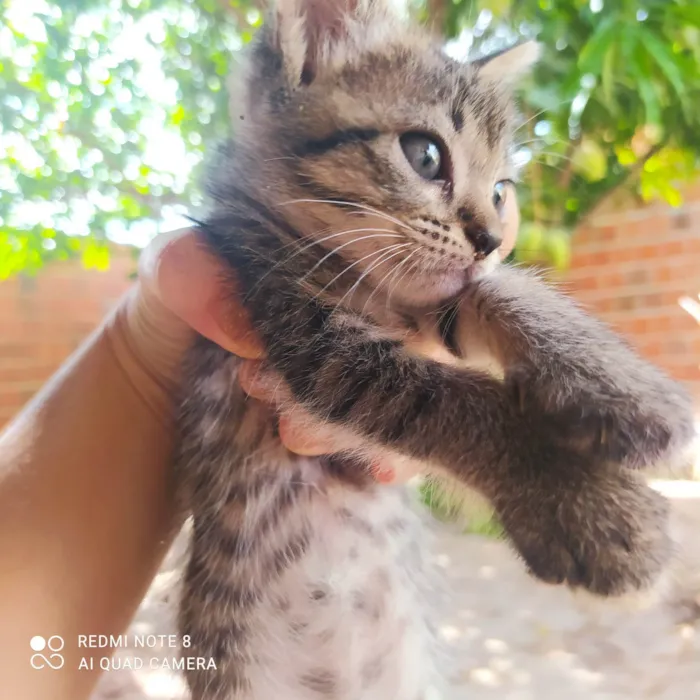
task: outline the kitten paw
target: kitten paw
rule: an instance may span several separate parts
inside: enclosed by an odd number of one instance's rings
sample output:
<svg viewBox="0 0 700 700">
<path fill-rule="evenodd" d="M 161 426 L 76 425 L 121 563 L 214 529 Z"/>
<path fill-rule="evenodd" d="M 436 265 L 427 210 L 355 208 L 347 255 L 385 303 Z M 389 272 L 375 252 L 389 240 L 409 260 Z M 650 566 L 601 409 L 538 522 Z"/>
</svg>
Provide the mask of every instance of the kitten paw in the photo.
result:
<svg viewBox="0 0 700 700">
<path fill-rule="evenodd" d="M 562 380 L 559 387 L 553 388 L 553 382 L 531 370 L 517 368 L 509 372 L 506 382 L 520 413 L 545 417 L 548 432 L 556 443 L 569 449 L 604 460 L 619 462 L 635 468 L 653 465 L 672 453 L 688 445 L 695 435 L 695 429 L 692 400 L 682 387 L 673 381 L 660 377 L 657 383 L 640 380 L 637 392 L 622 393 L 591 378 L 575 377 Z"/>
<path fill-rule="evenodd" d="M 584 588 L 599 596 L 614 596 L 650 588 L 659 577 L 673 552 L 668 530 L 668 504 L 665 498 L 653 490 L 632 472 L 614 467 L 606 471 L 585 475 L 577 469 L 571 481 L 553 487 L 544 477 L 536 486 L 522 488 L 517 503 L 496 508 L 509 538 L 533 575 L 546 582 Z"/>
</svg>

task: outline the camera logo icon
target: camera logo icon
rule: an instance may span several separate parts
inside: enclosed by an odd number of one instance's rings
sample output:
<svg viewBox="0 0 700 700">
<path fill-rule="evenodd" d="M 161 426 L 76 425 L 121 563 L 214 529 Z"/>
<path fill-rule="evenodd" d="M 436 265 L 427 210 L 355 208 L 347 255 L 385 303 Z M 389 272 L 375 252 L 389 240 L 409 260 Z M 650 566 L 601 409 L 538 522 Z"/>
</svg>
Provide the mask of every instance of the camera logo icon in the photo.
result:
<svg viewBox="0 0 700 700">
<path fill-rule="evenodd" d="M 59 670 L 64 666 L 65 660 L 61 652 L 65 645 L 63 638 L 57 635 L 50 636 L 48 639 L 38 635 L 31 638 L 29 645 L 31 649 L 35 652 L 30 659 L 31 666 L 35 669 L 39 670 L 47 667 L 55 670 Z"/>
</svg>

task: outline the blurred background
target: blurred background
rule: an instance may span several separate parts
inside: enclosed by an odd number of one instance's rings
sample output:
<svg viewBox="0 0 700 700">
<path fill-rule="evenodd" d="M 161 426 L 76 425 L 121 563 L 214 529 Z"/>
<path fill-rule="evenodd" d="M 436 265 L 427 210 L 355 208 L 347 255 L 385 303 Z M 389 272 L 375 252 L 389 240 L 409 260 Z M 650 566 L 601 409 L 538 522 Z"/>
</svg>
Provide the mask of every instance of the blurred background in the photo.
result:
<svg viewBox="0 0 700 700">
<path fill-rule="evenodd" d="M 263 0 L 1 0 L 0 5 L 0 427 L 11 418 L 96 325 L 131 283 L 139 250 L 158 232 L 179 226 L 203 204 L 197 181 L 205 152 L 228 132 L 226 82 L 240 52 L 262 21 Z M 514 258 L 543 269 L 603 319 L 611 323 L 649 358 L 683 381 L 700 401 L 700 98 L 700 2 L 694 0 L 395 0 L 446 38 L 446 50 L 457 59 L 480 55 L 532 36 L 543 42 L 544 57 L 519 93 L 523 120 L 517 134 L 517 159 L 523 170 L 519 194 L 524 219 Z M 554 592 L 529 580 L 500 543 L 485 539 L 446 542 L 446 567 L 463 591 L 455 617 L 446 623 L 446 637 L 464 650 L 454 698 L 487 698 L 700 698 L 700 633 L 695 634 L 700 611 L 699 492 L 685 481 L 662 487 L 674 498 L 674 514 L 691 545 L 684 562 L 688 569 L 669 606 L 642 617 L 594 617 L 577 609 L 567 591 Z M 129 678 L 105 674 L 104 698 L 173 698 L 169 676 Z M 167 622 L 161 611 L 174 570 L 165 567 L 136 623 L 160 633 Z M 428 490 L 425 499 L 446 517 L 452 506 Z M 692 454 L 675 475 L 691 478 L 697 467 Z M 472 525 L 471 531 L 493 536 L 491 525 Z"/>
</svg>

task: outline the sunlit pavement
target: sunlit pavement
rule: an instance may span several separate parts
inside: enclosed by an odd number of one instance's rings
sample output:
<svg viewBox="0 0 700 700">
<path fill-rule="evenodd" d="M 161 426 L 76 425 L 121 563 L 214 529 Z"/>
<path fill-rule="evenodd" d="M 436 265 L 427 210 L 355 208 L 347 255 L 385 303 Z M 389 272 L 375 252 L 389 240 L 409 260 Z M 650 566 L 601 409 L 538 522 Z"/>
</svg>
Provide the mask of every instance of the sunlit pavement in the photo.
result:
<svg viewBox="0 0 700 700">
<path fill-rule="evenodd" d="M 686 700 L 700 696 L 700 482 L 658 481 L 653 484 L 673 502 L 673 532 L 678 544 L 678 555 L 667 582 L 655 600 L 624 600 L 612 605 L 556 587 L 545 586 L 529 578 L 504 542 L 444 532 L 437 562 L 444 568 L 453 588 L 452 614 L 440 622 L 441 633 L 454 649 L 458 664 L 452 678 L 452 689 L 442 700 L 607 700 L 652 698 L 662 700 Z M 120 649 L 114 660 L 128 663 L 139 657 L 147 661 L 141 671 L 115 670 L 106 672 L 92 700 L 173 700 L 186 696 L 177 673 L 164 668 L 149 668 L 148 658 L 174 659 L 170 649 Z M 177 564 L 182 561 L 185 538 L 181 538 L 173 549 L 132 625 L 129 635 L 173 633 L 172 613 Z"/>
</svg>

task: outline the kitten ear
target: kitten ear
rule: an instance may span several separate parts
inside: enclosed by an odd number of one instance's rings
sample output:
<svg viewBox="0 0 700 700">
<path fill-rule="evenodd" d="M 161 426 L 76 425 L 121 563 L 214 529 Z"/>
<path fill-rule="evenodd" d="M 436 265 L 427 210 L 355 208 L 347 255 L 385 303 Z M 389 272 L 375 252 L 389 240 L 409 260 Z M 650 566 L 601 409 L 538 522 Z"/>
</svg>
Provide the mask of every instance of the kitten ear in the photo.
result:
<svg viewBox="0 0 700 700">
<path fill-rule="evenodd" d="M 492 81 L 509 84 L 513 84 L 525 74 L 530 71 L 532 67 L 539 59 L 541 52 L 541 45 L 535 41 L 529 40 L 476 60 L 472 63 L 478 70 L 480 76 Z"/>
<path fill-rule="evenodd" d="M 359 25 L 368 25 L 381 11 L 383 0 L 277 0 L 270 19 L 271 26 L 268 38 L 282 57 L 284 71 L 288 81 L 293 86 L 312 83 L 323 60 L 336 48 L 347 41 L 352 31 Z"/>
</svg>

